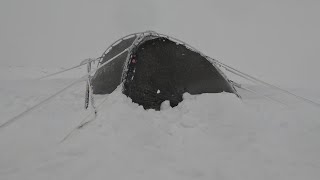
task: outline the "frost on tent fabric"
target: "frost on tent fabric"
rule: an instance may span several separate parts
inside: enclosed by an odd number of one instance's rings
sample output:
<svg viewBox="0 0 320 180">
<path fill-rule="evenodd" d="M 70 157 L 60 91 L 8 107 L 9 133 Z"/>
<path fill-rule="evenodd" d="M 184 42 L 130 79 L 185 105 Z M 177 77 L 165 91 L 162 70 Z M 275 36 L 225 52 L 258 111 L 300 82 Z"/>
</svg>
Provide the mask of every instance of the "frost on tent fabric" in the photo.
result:
<svg viewBox="0 0 320 180">
<path fill-rule="evenodd" d="M 222 72 L 207 59 L 207 57 L 181 43 L 175 41 L 167 37 L 159 35 L 155 33 L 146 33 L 139 36 L 133 36 L 121 41 L 104 54 L 100 64 L 106 62 L 111 58 L 127 48 L 128 51 L 116 58 L 106 66 L 98 70 L 92 78 L 93 94 L 109 94 L 115 90 L 118 85 L 122 84 L 122 92 L 133 100 L 132 101 L 141 105 L 146 109 L 153 109 L 160 110 L 162 102 L 169 101 L 171 107 L 177 106 L 183 100 L 182 95 L 186 92 L 190 94 L 215 93 L 225 92 L 237 94 L 236 90 Z"/>
</svg>

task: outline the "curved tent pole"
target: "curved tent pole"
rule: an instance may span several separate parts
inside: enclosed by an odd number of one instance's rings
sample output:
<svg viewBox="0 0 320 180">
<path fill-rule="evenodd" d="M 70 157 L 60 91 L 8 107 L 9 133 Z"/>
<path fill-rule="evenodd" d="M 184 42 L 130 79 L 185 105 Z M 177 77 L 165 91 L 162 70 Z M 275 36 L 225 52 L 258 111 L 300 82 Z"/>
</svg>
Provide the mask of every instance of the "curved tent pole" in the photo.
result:
<svg viewBox="0 0 320 180">
<path fill-rule="evenodd" d="M 70 70 L 75 69 L 82 66 L 87 64 L 91 62 L 99 61 L 98 66 L 101 64 L 101 61 L 106 53 L 108 53 L 111 48 L 116 45 L 123 40 L 127 39 L 133 36 L 137 36 L 138 35 L 143 34 L 143 32 L 136 32 L 138 33 L 133 33 L 125 36 L 117 40 L 107 47 L 107 48 L 101 56 L 97 58 L 93 59 L 87 59 L 83 60 L 80 64 L 57 72 L 47 75 L 44 76 L 37 79 L 43 79 L 59 74 L 66 72 Z"/>
<path fill-rule="evenodd" d="M 177 43 L 182 44 L 189 49 L 200 54 L 203 57 L 210 61 L 211 58 L 205 55 L 201 52 L 192 46 L 188 44 L 185 42 L 173 37 L 155 32 L 153 31 L 144 31 L 146 32 L 142 32 L 134 33 L 130 34 L 124 37 L 119 39 L 110 45 L 105 51 L 101 57 L 103 58 L 104 57 L 106 53 L 108 53 L 111 48 L 118 43 L 124 39 L 134 36 L 144 37 L 148 35 L 153 35 L 159 37 L 164 37 L 169 39 Z M 216 65 L 216 64 L 211 62 L 211 63 L 217 70 L 222 76 L 225 80 L 226 81 L 230 83 L 229 79 L 227 77 Z M 234 87 L 232 87 L 234 91 L 235 94 L 240 98 L 241 98 L 240 94 L 238 94 L 238 93 Z M 98 68 L 101 61 L 101 59 L 98 64 Z M 134 42 L 133 42 L 132 45 L 135 45 L 133 44 L 138 42 Z M 138 39 L 134 40 L 136 41 Z"/>
<path fill-rule="evenodd" d="M 240 71 L 225 64 L 224 64 L 217 60 L 205 55 L 195 48 L 185 42 L 173 37 L 171 37 L 167 35 L 156 33 L 154 34 L 157 34 L 159 36 L 168 38 L 184 45 L 194 51 L 198 53 L 207 59 L 213 61 L 213 63 L 212 63 L 220 73 L 224 76 L 225 80 L 229 81 L 228 80 L 228 79 L 225 75 L 220 69 L 216 67 L 216 63 L 222 66 L 226 69 L 227 68 L 231 69 L 247 77 L 268 87 L 271 87 L 278 90 L 282 92 L 290 95 L 296 98 L 314 105 L 319 106 L 320 106 L 320 103 L 318 103 L 306 98 L 293 93 L 287 90 L 283 89 L 279 87 L 263 81 L 256 78 Z M 239 94 L 235 91 L 238 96 Z"/>
<path fill-rule="evenodd" d="M 131 53 L 132 49 L 136 47 L 143 39 L 145 37 L 145 33 L 149 33 L 147 32 L 139 34 L 128 49 L 128 53 L 125 61 L 123 70 L 121 78 L 122 82 L 126 77 L 126 76 L 128 69 L 128 63 L 130 60 Z M 124 86 L 124 84 L 121 85 Z"/>
<path fill-rule="evenodd" d="M 102 63 L 100 62 L 104 59 L 103 58 L 105 55 L 106 54 L 116 45 L 122 41 L 134 36 L 137 36 L 144 33 L 142 32 L 138 32 L 136 33 L 132 33 L 121 38 L 115 41 L 110 45 L 109 45 L 103 53 L 100 60 L 99 59 L 99 64 L 98 62 L 97 67 Z"/>
<path fill-rule="evenodd" d="M 117 40 L 109 46 L 107 48 L 102 55 L 103 56 L 97 57 L 99 58 L 91 59 L 91 58 L 83 60 L 80 64 L 63 70 L 47 75 L 46 75 L 42 77 L 38 78 L 39 80 L 43 79 L 56 75 L 72 70 L 87 64 L 92 62 L 99 61 L 98 65 L 98 67 L 101 62 L 101 61 L 106 53 L 108 53 L 111 48 L 116 45 L 121 41 L 130 38 L 132 36 L 136 36 L 144 33 L 141 32 L 137 32 L 139 33 L 133 33 L 123 37 Z"/>
<path fill-rule="evenodd" d="M 132 36 L 136 36 L 144 33 L 142 32 L 138 32 L 136 33 L 132 33 L 121 38 L 120 38 L 112 43 L 112 44 L 108 46 L 102 55 L 103 56 L 114 46 L 116 45 L 123 40 L 130 38 Z"/>
<path fill-rule="evenodd" d="M 208 56 L 204 54 L 197 49 L 185 42 L 176 38 L 166 35 L 157 33 L 155 33 L 159 35 L 158 36 L 167 38 L 175 42 L 182 44 L 193 51 L 198 53 L 203 57 L 207 59 L 209 61 L 212 59 Z M 211 63 L 222 76 L 224 79 L 226 81 L 230 83 L 230 81 L 226 75 L 216 66 L 216 64 L 211 62 Z M 231 86 L 233 89 L 235 94 L 240 98 L 242 97 L 240 95 L 233 86 Z"/>
</svg>

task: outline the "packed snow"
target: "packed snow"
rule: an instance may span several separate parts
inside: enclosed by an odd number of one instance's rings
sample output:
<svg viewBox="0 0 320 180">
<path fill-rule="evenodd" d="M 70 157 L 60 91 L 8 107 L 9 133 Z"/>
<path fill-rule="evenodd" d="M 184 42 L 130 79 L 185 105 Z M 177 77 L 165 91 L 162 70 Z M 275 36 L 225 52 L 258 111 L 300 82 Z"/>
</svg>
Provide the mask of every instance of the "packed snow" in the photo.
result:
<svg viewBox="0 0 320 180">
<path fill-rule="evenodd" d="M 85 83 L 79 83 L 39 108 L 27 114 L 10 125 L 0 129 L 0 180 L 32 180 L 55 179 L 63 180 L 78 179 L 113 179 L 162 180 L 166 179 L 183 180 L 191 179 L 244 180 L 282 180 L 286 179 L 295 180 L 307 179 L 316 180 L 320 178 L 320 112 L 318 107 L 295 100 L 286 100 L 288 106 L 284 106 L 249 93 L 242 92 L 242 100 L 233 94 L 226 93 L 193 95 L 184 94 L 184 99 L 177 107 L 171 108 L 168 102 L 162 102 L 161 111 L 145 110 L 123 94 L 119 88 L 109 95 L 95 95 L 98 112 L 96 119 L 91 109 L 84 110 Z M 69 78 L 46 79 L 40 80 L 35 78 L 44 74 L 26 67 L 20 68 L 3 68 L 0 90 L 0 125 L 12 117 L 34 105 L 70 83 L 73 79 Z M 319 102 L 320 98 L 319 90 L 311 89 L 294 89 L 295 92 L 306 95 Z M 259 86 L 251 86 L 276 98 L 284 97 Z M 6 75 L 12 72 L 20 72 L 15 78 L 11 79 Z M 82 128 L 74 130 L 81 122 L 88 122 Z M 28 71 L 29 76 L 21 75 Z M 46 74 L 55 70 L 46 70 Z"/>
</svg>

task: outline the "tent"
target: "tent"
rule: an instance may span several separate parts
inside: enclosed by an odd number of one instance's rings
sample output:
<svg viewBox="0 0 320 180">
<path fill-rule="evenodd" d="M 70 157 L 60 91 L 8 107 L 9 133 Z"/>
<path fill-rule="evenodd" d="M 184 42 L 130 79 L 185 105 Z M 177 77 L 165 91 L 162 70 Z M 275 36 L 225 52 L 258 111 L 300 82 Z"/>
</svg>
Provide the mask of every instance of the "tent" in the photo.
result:
<svg viewBox="0 0 320 180">
<path fill-rule="evenodd" d="M 183 94 L 188 93 L 192 95 L 206 93 L 219 93 L 223 92 L 232 93 L 239 97 L 241 97 L 235 88 L 244 90 L 286 107 L 287 103 L 259 92 L 245 85 L 229 80 L 219 68 L 220 67 L 234 75 L 254 84 L 259 84 L 272 90 L 278 91 L 285 95 L 288 95 L 301 101 L 315 106 L 320 108 L 320 103 L 301 96 L 259 79 L 221 62 L 215 59 L 210 58 L 186 43 L 175 38 L 151 31 L 146 32 L 130 34 L 118 40 L 109 46 L 102 56 L 93 59 L 89 58 L 84 60 L 78 65 L 50 74 L 44 76 L 38 79 L 43 79 L 72 70 L 84 65 L 88 66 L 88 73 L 81 77 L 73 81 L 62 89 L 6 121 L 0 125 L 0 129 L 5 127 L 33 111 L 60 94 L 64 92 L 76 84 L 84 81 L 88 82 L 86 86 L 85 107 L 87 109 L 90 102 L 96 118 L 97 113 L 97 109 L 104 101 L 96 107 L 93 94 L 111 94 L 116 88 L 120 86 L 122 93 L 131 98 L 133 102 L 143 106 L 146 109 L 151 109 L 160 110 L 161 104 L 165 101 L 169 101 L 172 107 L 177 106 L 183 99 Z M 92 120 L 86 121 L 86 117 L 75 129 L 81 128 Z M 91 70 L 91 63 L 99 61 L 97 69 Z M 65 140 L 73 131 L 64 138 Z"/>
<path fill-rule="evenodd" d="M 111 94 L 119 85 L 124 94 L 132 99 L 132 101 L 141 105 L 146 109 L 151 109 L 160 110 L 161 104 L 165 101 L 169 101 L 172 107 L 177 106 L 183 99 L 182 97 L 184 93 L 194 94 L 209 93 L 219 93 L 223 92 L 232 93 L 239 97 L 241 97 L 235 88 L 244 90 L 286 107 L 287 103 L 259 92 L 245 85 L 229 80 L 219 68 L 220 67 L 234 75 L 254 84 L 259 84 L 272 90 L 278 91 L 285 95 L 288 95 L 301 101 L 315 106 L 320 108 L 320 103 L 301 96 L 259 79 L 221 62 L 215 59 L 210 58 L 186 43 L 172 37 L 150 31 L 145 32 L 130 34 L 118 40 L 109 46 L 102 56 L 93 59 L 89 58 L 84 60 L 78 65 L 50 74 L 44 76 L 38 79 L 43 79 L 75 69 L 87 64 L 88 71 L 85 75 L 73 81 L 62 89 L 53 94 L 31 107 L 11 118 L 0 125 L 0 129 L 5 127 L 40 107 L 44 104 L 73 86 L 81 82 L 86 81 L 87 85 L 85 100 L 85 108 L 87 109 L 90 102 L 96 118 L 97 112 L 97 108 L 102 105 L 103 101 L 96 108 L 93 94 Z M 92 120 L 86 121 L 87 117 L 73 130 L 81 128 Z M 91 70 L 91 63 L 99 61 L 97 69 Z M 63 139 L 64 140 L 69 137 L 73 131 Z"/>
<path fill-rule="evenodd" d="M 146 109 L 154 109 L 159 110 L 162 102 L 168 100 L 172 107 L 176 106 L 183 100 L 182 95 L 187 92 L 191 94 L 212 93 L 228 92 L 237 94 L 236 90 L 226 77 L 207 57 L 183 43 L 170 38 L 168 36 L 160 35 L 154 32 L 146 32 L 146 33 L 130 35 L 121 39 L 112 45 L 102 56 L 99 66 L 111 60 L 106 66 L 100 68 L 91 79 L 93 94 L 107 94 L 111 93 L 121 84 L 123 93 L 132 99 L 132 101 L 141 105 Z"/>
</svg>

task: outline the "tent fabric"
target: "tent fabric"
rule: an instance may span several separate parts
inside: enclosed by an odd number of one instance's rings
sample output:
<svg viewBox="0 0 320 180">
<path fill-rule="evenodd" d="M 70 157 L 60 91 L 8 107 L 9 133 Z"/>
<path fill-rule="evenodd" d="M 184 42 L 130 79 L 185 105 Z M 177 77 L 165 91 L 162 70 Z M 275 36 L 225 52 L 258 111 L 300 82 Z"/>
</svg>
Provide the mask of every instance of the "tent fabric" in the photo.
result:
<svg viewBox="0 0 320 180">
<path fill-rule="evenodd" d="M 97 71 L 92 78 L 92 85 L 93 93 L 96 94 L 109 94 L 113 92 L 120 84 L 122 82 L 121 79 L 125 61 L 126 61 L 127 56 L 128 52 L 125 52 L 116 58 L 111 62 Z M 121 41 L 117 44 L 111 47 L 112 48 L 108 51 L 110 52 L 105 53 L 100 64 L 102 64 L 117 55 L 125 49 L 131 46 L 134 41 L 136 38 L 136 36 L 134 36 L 129 38 Z"/>
<path fill-rule="evenodd" d="M 185 92 L 192 94 L 230 92 L 236 94 L 235 89 L 216 67 L 211 64 L 207 59 L 198 53 L 188 48 L 184 45 L 173 41 L 168 38 L 151 35 L 145 37 L 127 53 L 120 56 L 101 70 L 97 71 L 92 80 L 93 92 L 96 94 L 110 94 L 119 84 L 123 83 L 122 89 L 123 93 L 132 99 L 132 101 L 141 105 L 146 109 L 154 109 L 159 110 L 162 102 L 168 100 L 172 107 L 176 106 L 183 100 L 182 96 Z M 102 63 L 106 61 L 116 54 L 131 45 L 134 38 L 121 42 L 117 45 L 122 48 L 116 49 L 112 48 L 104 57 Z"/>
</svg>

